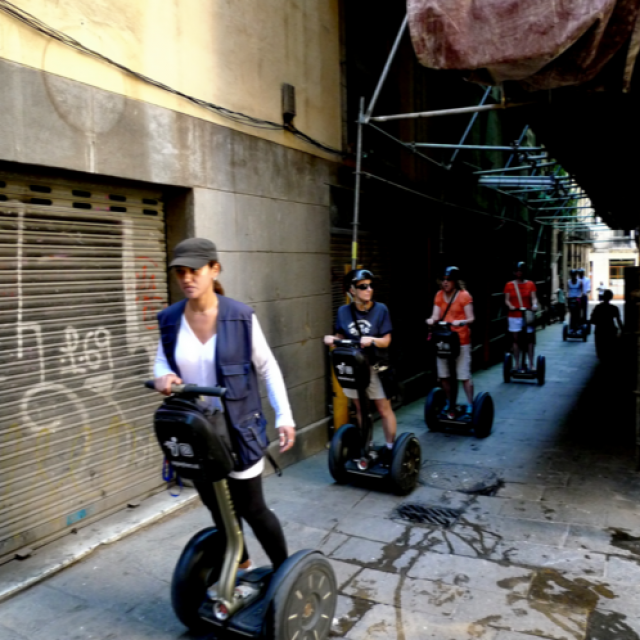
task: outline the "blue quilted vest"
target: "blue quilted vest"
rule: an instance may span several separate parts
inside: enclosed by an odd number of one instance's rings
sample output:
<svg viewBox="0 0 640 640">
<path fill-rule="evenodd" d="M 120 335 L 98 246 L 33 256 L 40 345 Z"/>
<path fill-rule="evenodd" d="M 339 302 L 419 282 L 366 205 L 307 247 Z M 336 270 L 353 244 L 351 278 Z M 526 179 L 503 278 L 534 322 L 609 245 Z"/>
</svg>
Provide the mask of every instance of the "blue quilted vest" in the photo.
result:
<svg viewBox="0 0 640 640">
<path fill-rule="evenodd" d="M 242 471 L 252 466 L 263 457 L 268 443 L 266 432 L 266 420 L 263 415 L 256 372 L 252 363 L 252 317 L 254 312 L 248 305 L 218 294 L 217 337 L 215 359 L 217 381 L 220 386 L 226 387 L 227 393 L 225 397 L 227 409 L 233 429 L 231 435 L 236 456 L 235 471 Z M 175 360 L 175 350 L 182 317 L 186 306 L 187 300 L 182 300 L 161 311 L 158 315 L 158 319 L 164 353 L 171 369 L 180 377 L 179 368 Z"/>
</svg>

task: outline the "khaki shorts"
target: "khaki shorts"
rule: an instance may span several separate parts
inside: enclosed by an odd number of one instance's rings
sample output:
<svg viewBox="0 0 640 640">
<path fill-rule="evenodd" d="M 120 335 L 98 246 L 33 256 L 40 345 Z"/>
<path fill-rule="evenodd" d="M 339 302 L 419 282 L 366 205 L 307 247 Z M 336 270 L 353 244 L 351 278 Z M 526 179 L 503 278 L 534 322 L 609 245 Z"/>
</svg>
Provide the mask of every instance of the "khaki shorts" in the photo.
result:
<svg viewBox="0 0 640 640">
<path fill-rule="evenodd" d="M 367 389 L 367 394 L 368 398 L 373 400 L 382 399 L 387 399 L 381 382 L 377 372 L 372 368 L 370 368 L 370 383 Z M 358 399 L 358 392 L 354 389 L 343 389 L 345 396 L 351 399 Z"/>
<path fill-rule="evenodd" d="M 458 380 L 471 380 L 471 344 L 460 346 L 460 354 L 456 360 L 456 375 Z M 438 378 L 450 378 L 449 360 L 445 358 L 436 357 Z"/>
</svg>

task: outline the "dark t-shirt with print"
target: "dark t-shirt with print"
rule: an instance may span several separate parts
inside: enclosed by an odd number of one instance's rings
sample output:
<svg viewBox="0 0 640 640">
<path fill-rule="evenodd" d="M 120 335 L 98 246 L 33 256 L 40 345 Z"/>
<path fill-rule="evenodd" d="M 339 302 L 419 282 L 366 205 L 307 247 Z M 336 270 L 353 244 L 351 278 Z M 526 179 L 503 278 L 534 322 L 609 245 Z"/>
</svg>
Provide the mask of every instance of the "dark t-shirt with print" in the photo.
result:
<svg viewBox="0 0 640 640">
<path fill-rule="evenodd" d="M 392 331 L 392 326 L 388 309 L 383 303 L 374 302 L 371 308 L 367 311 L 359 311 L 354 304 L 355 313 L 362 337 L 382 337 Z M 351 311 L 352 305 L 344 305 L 338 309 L 335 327 L 335 333 L 343 334 L 344 338 L 357 340 L 360 336 L 354 323 Z M 387 350 L 378 348 L 382 352 Z"/>
</svg>

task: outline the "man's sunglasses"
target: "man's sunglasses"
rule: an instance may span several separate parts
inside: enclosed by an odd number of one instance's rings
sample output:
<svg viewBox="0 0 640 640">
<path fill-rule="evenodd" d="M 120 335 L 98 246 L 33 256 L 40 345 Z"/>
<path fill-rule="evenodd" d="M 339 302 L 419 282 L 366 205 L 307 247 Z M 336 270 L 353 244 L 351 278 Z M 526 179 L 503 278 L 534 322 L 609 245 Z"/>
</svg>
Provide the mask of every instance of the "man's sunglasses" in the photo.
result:
<svg viewBox="0 0 640 640">
<path fill-rule="evenodd" d="M 358 284 L 360 285 L 355 285 L 355 288 L 361 290 L 373 289 L 373 288 L 372 284 Z"/>
</svg>

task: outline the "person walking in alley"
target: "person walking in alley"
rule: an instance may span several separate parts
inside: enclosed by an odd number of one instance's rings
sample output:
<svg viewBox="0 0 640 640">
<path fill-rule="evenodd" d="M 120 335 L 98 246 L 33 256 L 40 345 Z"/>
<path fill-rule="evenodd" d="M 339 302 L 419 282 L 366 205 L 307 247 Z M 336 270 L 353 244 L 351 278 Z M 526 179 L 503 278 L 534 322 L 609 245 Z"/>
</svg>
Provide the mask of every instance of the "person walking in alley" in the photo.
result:
<svg viewBox="0 0 640 640">
<path fill-rule="evenodd" d="M 471 371 L 471 333 L 469 325 L 474 322 L 473 299 L 460 280 L 460 273 L 458 267 L 450 266 L 445 269 L 441 283 L 441 289 L 435 296 L 432 314 L 425 322 L 431 326 L 440 321 L 445 321 L 451 323 L 451 329 L 458 334 L 460 342 L 460 351 L 455 363 L 455 372 L 450 370 L 450 359 L 437 357 L 437 371 L 439 379 L 447 397 L 447 402 L 443 410 L 443 417 L 456 420 L 456 403 L 458 390 L 457 380 L 461 381 L 469 403 L 463 409 L 462 419 L 470 420 L 472 412 L 474 393 Z M 455 384 L 452 383 L 452 378 L 455 373 Z"/>
<path fill-rule="evenodd" d="M 534 313 L 538 310 L 537 289 L 535 283 L 526 279 L 526 266 L 524 262 L 517 262 L 514 271 L 514 280 L 507 283 L 504 290 L 505 298 L 505 303 L 509 309 L 508 316 L 509 331 L 512 335 L 512 349 L 517 369 L 527 370 L 526 364 L 527 354 L 529 361 L 529 370 L 534 371 L 535 331 Z"/>
<path fill-rule="evenodd" d="M 620 317 L 620 312 L 617 306 L 610 304 L 614 294 L 610 289 L 606 289 L 603 294 L 603 301 L 594 308 L 589 321 L 595 328 L 595 345 L 597 357 L 601 360 L 606 360 L 610 358 L 615 351 L 615 346 L 618 335 L 618 328 L 622 333 L 622 325 Z"/>
<path fill-rule="evenodd" d="M 385 304 L 373 301 L 373 286 L 374 274 L 366 269 L 355 269 L 345 276 L 345 288 L 352 297 L 353 303 L 341 306 L 338 310 L 333 334 L 324 336 L 324 343 L 329 346 L 333 345 L 335 339 L 345 339 L 358 340 L 371 366 L 371 375 L 367 395 L 374 402 L 381 419 L 386 442 L 386 451 L 391 452 L 395 440 L 397 427 L 396 418 L 391 405 L 391 389 L 384 387 L 384 377 L 388 369 L 388 349 L 391 342 L 392 326 L 388 309 Z M 345 395 L 353 401 L 355 405 L 359 424 L 361 424 L 361 411 L 356 389 L 343 389 Z M 387 367 L 383 373 L 382 367 Z"/>
<path fill-rule="evenodd" d="M 281 525 L 274 513 L 265 504 L 261 479 L 267 442 L 266 423 L 262 412 L 257 373 L 265 381 L 270 401 L 275 411 L 281 452 L 292 448 L 295 438 L 295 428 L 281 372 L 252 309 L 246 305 L 225 296 L 223 288 L 217 279 L 222 270 L 215 245 L 207 239 L 190 238 L 175 246 L 174 257 L 170 265 L 186 298 L 159 312 L 158 318 L 161 335 L 154 368 L 156 390 L 166 395 L 171 395 L 171 385 L 184 383 L 205 386 L 219 385 L 228 389 L 226 406 L 229 414 L 236 464 L 228 479 L 228 485 L 237 515 L 250 525 L 276 570 L 288 557 L 286 542 Z M 224 525 L 211 483 L 194 482 L 203 502 L 211 512 L 216 525 L 224 534 Z M 202 399 L 205 410 L 213 414 L 221 408 L 215 398 Z M 241 569 L 251 569 L 252 565 L 245 546 L 239 565 Z"/>
</svg>

